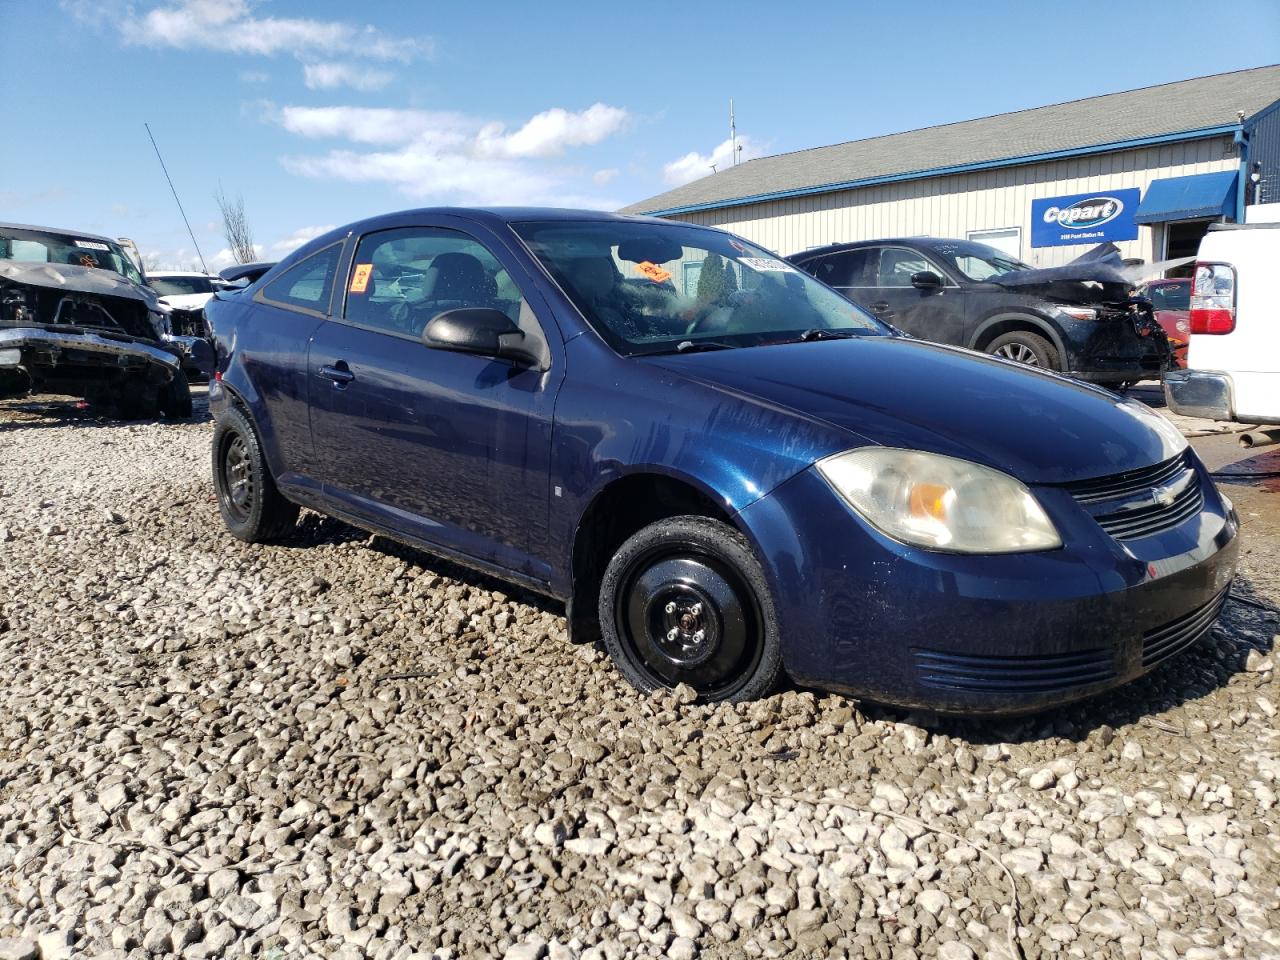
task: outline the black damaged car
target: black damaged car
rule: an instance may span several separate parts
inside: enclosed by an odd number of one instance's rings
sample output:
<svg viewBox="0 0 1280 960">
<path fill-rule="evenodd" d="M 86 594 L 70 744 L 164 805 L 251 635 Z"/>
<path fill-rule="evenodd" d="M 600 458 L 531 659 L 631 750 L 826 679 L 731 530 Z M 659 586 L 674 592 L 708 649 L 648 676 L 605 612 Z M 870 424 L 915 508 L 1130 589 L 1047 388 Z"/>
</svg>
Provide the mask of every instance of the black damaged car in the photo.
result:
<svg viewBox="0 0 1280 960">
<path fill-rule="evenodd" d="M 967 348 L 1114 387 L 1160 377 L 1172 359 L 1168 341 L 1147 300 L 1132 296 L 1133 285 L 1114 247 L 1095 248 L 1068 266 L 1038 270 L 988 245 L 963 240 L 908 238 L 840 244 L 806 251 L 788 258 L 794 265 L 830 285 L 881 319 L 914 337 Z"/>
<path fill-rule="evenodd" d="M 192 416 L 192 401 L 184 366 L 206 366 L 212 355 L 206 339 L 172 334 L 169 317 L 135 263 L 115 240 L 86 233 L 0 223 L 0 399 L 22 397 L 33 391 L 80 396 L 97 408 L 129 420 L 163 414 L 174 419 Z"/>
</svg>

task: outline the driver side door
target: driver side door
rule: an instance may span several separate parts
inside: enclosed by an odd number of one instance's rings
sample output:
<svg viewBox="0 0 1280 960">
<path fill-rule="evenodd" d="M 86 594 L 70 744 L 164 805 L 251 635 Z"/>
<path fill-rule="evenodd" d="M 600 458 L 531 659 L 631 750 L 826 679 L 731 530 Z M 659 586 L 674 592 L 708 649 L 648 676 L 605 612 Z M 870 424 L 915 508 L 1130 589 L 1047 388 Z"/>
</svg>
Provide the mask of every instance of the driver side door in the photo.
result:
<svg viewBox="0 0 1280 960">
<path fill-rule="evenodd" d="M 876 316 L 916 338 L 957 345 L 964 345 L 965 307 L 963 292 L 934 261 L 921 251 L 903 246 L 890 245 L 879 248 L 872 288 L 861 291 L 867 301 L 866 305 Z M 926 271 L 934 273 L 944 280 L 941 287 L 921 290 L 912 284 L 912 276 Z"/>
<path fill-rule="evenodd" d="M 314 333 L 309 352 L 311 431 L 327 499 L 337 511 L 424 540 L 449 551 L 543 581 L 549 579 L 545 545 L 548 510 L 548 476 L 554 392 L 562 370 L 557 336 L 549 341 L 551 361 L 545 370 L 493 358 L 428 348 L 421 339 L 424 327 L 435 314 L 460 307 L 489 307 L 503 311 L 530 336 L 548 340 L 538 309 L 513 282 L 504 251 L 462 230 L 435 226 L 409 226 L 369 233 L 358 240 L 334 314 Z"/>
</svg>

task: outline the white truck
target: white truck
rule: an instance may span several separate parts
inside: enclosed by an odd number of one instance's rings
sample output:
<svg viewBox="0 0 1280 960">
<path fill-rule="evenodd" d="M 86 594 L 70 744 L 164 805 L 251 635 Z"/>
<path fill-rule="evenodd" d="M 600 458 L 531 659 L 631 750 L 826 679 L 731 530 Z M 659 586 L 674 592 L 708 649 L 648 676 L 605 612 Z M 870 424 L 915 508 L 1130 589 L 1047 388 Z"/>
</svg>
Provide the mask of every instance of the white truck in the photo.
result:
<svg viewBox="0 0 1280 960">
<path fill-rule="evenodd" d="M 1164 383 L 1167 404 L 1173 412 L 1187 416 L 1251 424 L 1280 424 L 1280 285 L 1275 274 L 1280 267 L 1280 222 L 1211 225 L 1199 248 L 1192 285 L 1189 316 L 1190 343 L 1186 369 L 1167 371 Z"/>
</svg>

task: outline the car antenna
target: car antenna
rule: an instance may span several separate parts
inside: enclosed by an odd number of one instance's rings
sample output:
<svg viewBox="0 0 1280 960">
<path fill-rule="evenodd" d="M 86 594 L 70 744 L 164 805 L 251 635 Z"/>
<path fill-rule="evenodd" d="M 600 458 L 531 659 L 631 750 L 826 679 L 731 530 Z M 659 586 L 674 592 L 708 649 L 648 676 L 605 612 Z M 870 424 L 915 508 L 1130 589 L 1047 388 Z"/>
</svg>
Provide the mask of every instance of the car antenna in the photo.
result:
<svg viewBox="0 0 1280 960">
<path fill-rule="evenodd" d="M 162 157 L 148 123 L 144 122 L 144 126 L 148 134 L 174 198 L 194 245 L 205 273 L 209 275 L 209 270 L 181 203 L 171 178 Z"/>
</svg>

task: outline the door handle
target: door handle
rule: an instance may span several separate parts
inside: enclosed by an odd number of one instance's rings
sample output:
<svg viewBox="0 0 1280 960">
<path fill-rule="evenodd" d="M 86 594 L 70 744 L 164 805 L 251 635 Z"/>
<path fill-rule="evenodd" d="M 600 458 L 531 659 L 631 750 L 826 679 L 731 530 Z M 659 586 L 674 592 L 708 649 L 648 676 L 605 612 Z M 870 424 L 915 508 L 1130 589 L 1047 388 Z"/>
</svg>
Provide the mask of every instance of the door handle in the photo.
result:
<svg viewBox="0 0 1280 960">
<path fill-rule="evenodd" d="M 340 360 L 331 365 L 322 366 L 319 371 L 319 376 L 329 380 L 337 387 L 343 387 L 355 380 L 355 376 L 349 369 L 345 361 Z"/>
</svg>

